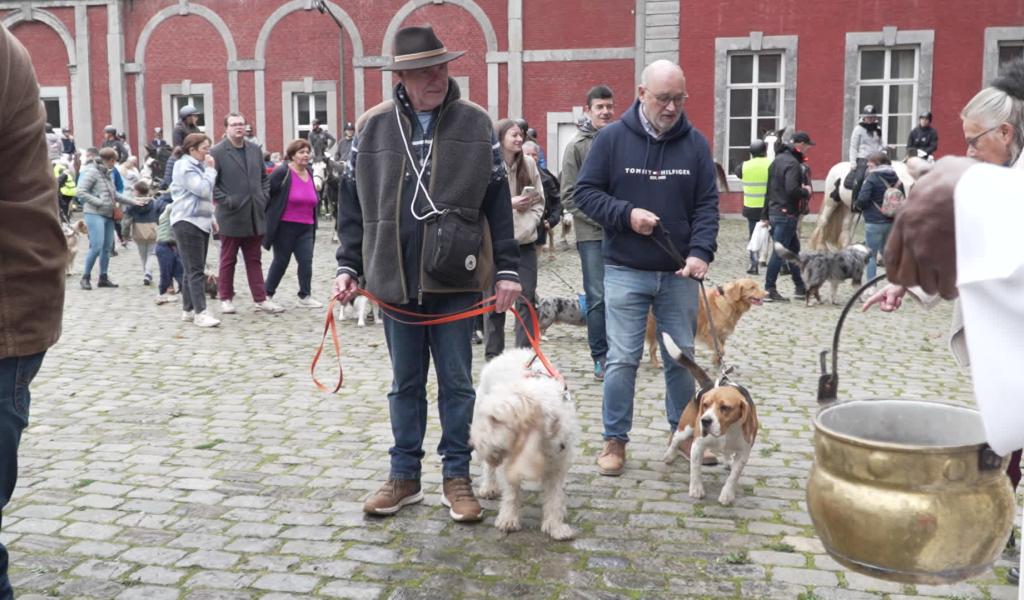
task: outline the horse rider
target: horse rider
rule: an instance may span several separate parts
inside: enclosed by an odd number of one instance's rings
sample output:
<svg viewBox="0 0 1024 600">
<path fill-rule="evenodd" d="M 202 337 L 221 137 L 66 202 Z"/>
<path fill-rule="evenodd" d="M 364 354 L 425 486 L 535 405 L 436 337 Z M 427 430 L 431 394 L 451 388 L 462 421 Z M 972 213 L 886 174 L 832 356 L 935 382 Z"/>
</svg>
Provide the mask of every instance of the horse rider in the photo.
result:
<svg viewBox="0 0 1024 600">
<path fill-rule="evenodd" d="M 843 185 L 853 190 L 853 198 L 857 198 L 858 193 L 866 174 L 867 164 L 867 158 L 877 152 L 887 152 L 884 142 L 883 144 L 877 108 L 869 104 L 864 106 L 859 124 L 854 128 L 849 145 L 849 154 L 851 165 L 851 171 Z"/>
<path fill-rule="evenodd" d="M 771 161 L 767 156 L 767 144 L 761 140 L 754 140 L 750 145 L 749 150 L 751 158 L 736 167 L 735 174 L 742 179 L 743 193 L 743 204 L 742 213 L 748 222 L 748 240 L 753 233 L 755 227 L 761 219 L 764 205 L 768 179 L 768 172 Z M 754 275 L 758 274 L 758 252 L 750 251 L 750 265 L 746 273 Z"/>
<path fill-rule="evenodd" d="M 932 113 L 929 111 L 921 114 L 919 120 L 919 125 L 910 132 L 907 143 L 907 157 L 919 157 L 928 160 L 932 160 L 933 156 L 937 149 L 938 139 L 938 135 L 936 130 L 932 125 Z"/>
<path fill-rule="evenodd" d="M 308 135 L 308 139 L 313 151 L 313 162 L 322 162 L 325 160 L 327 153 L 335 144 L 337 140 L 330 132 L 321 127 L 321 123 L 317 119 L 313 119 L 311 123 L 311 129 Z"/>
</svg>

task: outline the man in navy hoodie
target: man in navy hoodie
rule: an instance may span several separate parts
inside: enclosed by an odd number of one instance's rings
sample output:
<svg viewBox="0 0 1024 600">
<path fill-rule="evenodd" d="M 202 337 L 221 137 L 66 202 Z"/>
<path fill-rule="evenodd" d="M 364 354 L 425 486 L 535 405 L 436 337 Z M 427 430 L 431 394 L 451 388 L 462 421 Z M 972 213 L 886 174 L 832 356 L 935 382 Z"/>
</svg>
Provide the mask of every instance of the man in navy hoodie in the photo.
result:
<svg viewBox="0 0 1024 600">
<path fill-rule="evenodd" d="M 624 113 L 620 121 L 601 129 L 582 168 L 573 196 L 579 209 L 604 227 L 605 302 L 608 349 L 603 395 L 604 447 L 597 461 L 599 473 L 616 477 L 624 471 L 625 447 L 632 424 L 636 371 L 642 357 L 646 317 L 652 307 L 659 331 L 668 333 L 679 346 L 692 357 L 698 302 L 698 279 L 704 277 L 716 251 L 719 215 L 715 165 L 706 138 L 689 123 L 682 108 L 687 97 L 685 76 L 679 65 L 661 59 L 644 68 L 636 102 Z M 670 430 L 674 432 L 682 412 L 694 392 L 694 382 L 687 370 L 668 358 L 662 346 L 666 385 L 666 415 Z M 674 248 L 680 255 L 673 258 L 666 248 Z"/>
</svg>

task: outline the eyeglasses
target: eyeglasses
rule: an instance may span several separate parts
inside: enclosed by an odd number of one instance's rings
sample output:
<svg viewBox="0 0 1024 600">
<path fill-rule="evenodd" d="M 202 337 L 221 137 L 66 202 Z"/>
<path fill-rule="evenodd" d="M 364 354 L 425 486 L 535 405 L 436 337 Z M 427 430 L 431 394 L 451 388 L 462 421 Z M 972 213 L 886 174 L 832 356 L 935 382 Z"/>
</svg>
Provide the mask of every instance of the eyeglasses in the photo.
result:
<svg viewBox="0 0 1024 600">
<path fill-rule="evenodd" d="M 671 103 L 677 106 L 683 106 L 688 98 L 688 94 L 683 94 L 674 96 L 663 94 L 653 96 L 653 97 L 657 104 L 661 106 L 666 106 Z"/>
<path fill-rule="evenodd" d="M 973 137 L 965 139 L 965 142 L 968 147 L 977 150 L 977 144 L 981 138 L 990 133 L 996 130 L 1001 128 L 1002 124 L 995 126 L 990 128 Z"/>
<path fill-rule="evenodd" d="M 245 127 L 247 123 L 243 122 L 228 122 L 227 127 L 235 128 L 238 127 Z"/>
</svg>

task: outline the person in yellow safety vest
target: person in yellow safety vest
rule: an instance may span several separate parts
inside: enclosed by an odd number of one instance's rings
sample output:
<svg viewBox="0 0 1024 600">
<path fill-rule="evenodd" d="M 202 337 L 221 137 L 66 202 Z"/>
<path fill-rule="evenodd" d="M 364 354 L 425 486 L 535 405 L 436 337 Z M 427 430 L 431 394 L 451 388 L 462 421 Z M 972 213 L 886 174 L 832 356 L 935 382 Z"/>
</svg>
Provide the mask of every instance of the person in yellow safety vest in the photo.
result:
<svg viewBox="0 0 1024 600">
<path fill-rule="evenodd" d="M 749 150 L 752 157 L 738 166 L 735 173 L 742 180 L 743 190 L 743 206 L 742 213 L 748 222 L 748 241 L 757 223 L 761 220 L 766 194 L 769 167 L 772 159 L 766 158 L 767 146 L 763 140 L 755 140 L 750 145 Z M 758 259 L 757 252 L 749 252 L 750 260 L 750 265 L 746 273 L 754 275 L 758 274 Z"/>
<path fill-rule="evenodd" d="M 70 209 L 72 200 L 76 197 L 76 185 L 75 178 L 68 167 L 62 161 L 55 161 L 53 169 L 54 176 L 57 182 L 59 205 L 62 219 L 66 222 L 70 222 Z"/>
</svg>

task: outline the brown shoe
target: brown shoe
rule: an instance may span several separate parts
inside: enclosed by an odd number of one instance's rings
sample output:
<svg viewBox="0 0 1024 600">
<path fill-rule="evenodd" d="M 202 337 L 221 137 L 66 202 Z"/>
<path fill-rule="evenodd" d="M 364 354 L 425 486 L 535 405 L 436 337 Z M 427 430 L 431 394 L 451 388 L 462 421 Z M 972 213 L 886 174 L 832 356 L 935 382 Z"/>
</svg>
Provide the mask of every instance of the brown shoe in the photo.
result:
<svg viewBox="0 0 1024 600">
<path fill-rule="evenodd" d="M 450 509 L 449 514 L 453 520 L 463 522 L 470 522 L 482 520 L 482 508 L 474 494 L 470 479 L 466 477 L 458 478 L 447 478 L 443 480 L 442 504 Z"/>
<path fill-rule="evenodd" d="M 379 515 L 394 515 L 404 506 L 422 501 L 423 497 L 419 480 L 389 479 L 380 489 L 366 499 L 363 506 L 363 513 Z"/>
<path fill-rule="evenodd" d="M 679 452 L 686 460 L 688 463 L 690 460 L 690 451 L 695 440 L 692 436 L 679 447 Z M 718 459 L 710 451 L 705 451 L 704 455 L 701 462 L 703 466 L 715 466 L 719 464 Z M 670 434 L 669 441 L 671 442 L 672 437 Z"/>
<path fill-rule="evenodd" d="M 601 475 L 610 476 L 620 476 L 624 471 L 624 466 L 626 458 L 626 454 L 625 449 L 626 443 L 620 440 L 614 439 L 610 439 L 605 441 L 603 449 L 597 460 L 598 470 Z"/>
</svg>

